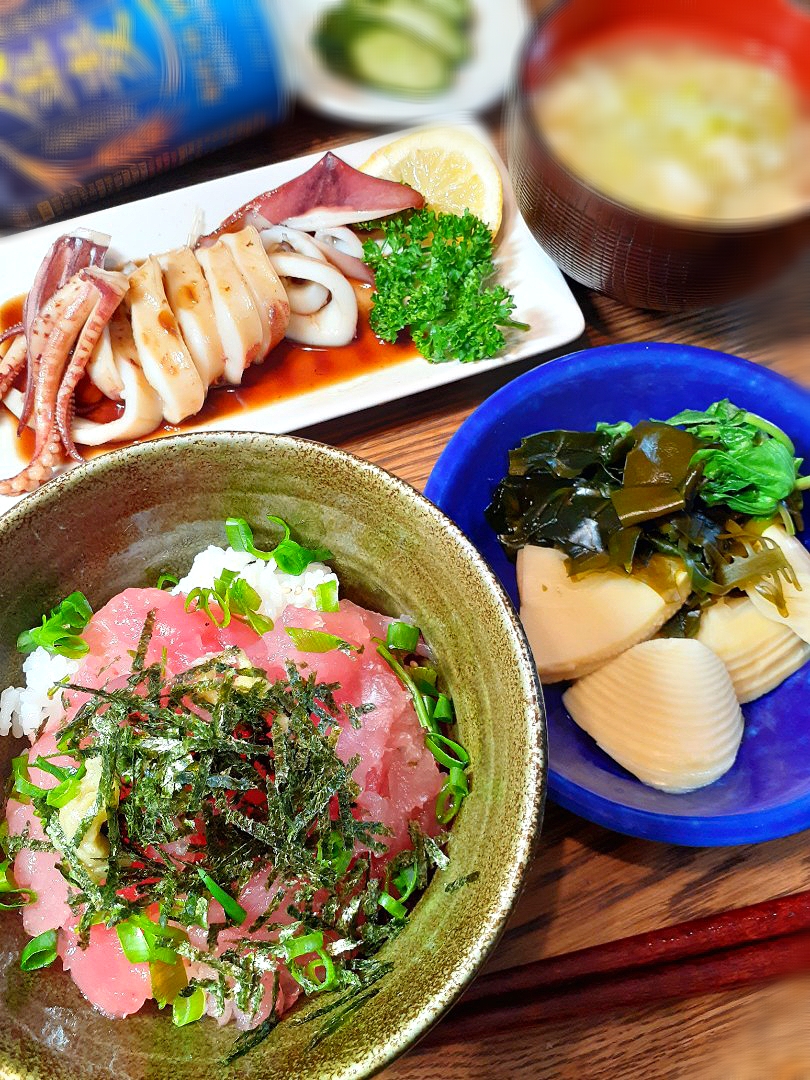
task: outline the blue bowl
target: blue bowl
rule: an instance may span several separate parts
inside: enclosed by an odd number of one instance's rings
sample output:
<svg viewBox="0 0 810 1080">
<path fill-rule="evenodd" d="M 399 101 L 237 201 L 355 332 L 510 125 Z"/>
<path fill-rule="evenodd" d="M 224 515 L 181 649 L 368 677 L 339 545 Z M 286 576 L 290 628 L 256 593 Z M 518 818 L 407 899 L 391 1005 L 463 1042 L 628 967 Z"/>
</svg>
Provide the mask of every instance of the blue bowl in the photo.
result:
<svg viewBox="0 0 810 1080">
<path fill-rule="evenodd" d="M 550 362 L 514 380 L 484 402 L 456 433 L 437 462 L 424 492 L 463 529 L 487 559 L 516 605 L 518 600 L 514 565 L 507 559 L 483 514 L 495 488 L 507 470 L 507 453 L 525 436 L 546 429 L 592 429 L 597 422 L 665 418 L 685 408 L 703 408 L 723 397 L 773 420 L 793 438 L 799 456 L 810 460 L 810 393 L 785 378 L 754 363 L 706 349 L 670 344 L 623 344 L 592 349 Z M 669 795 L 645 786 L 609 758 L 570 718 L 562 705 L 560 686 L 545 687 L 549 745 L 549 794 L 557 803 L 592 821 L 632 836 L 687 845 L 714 846 L 760 842 L 810 828 L 810 663 L 769 694 L 743 707 L 746 730 L 735 765 L 724 777 L 704 789 L 681 795 Z"/>
</svg>

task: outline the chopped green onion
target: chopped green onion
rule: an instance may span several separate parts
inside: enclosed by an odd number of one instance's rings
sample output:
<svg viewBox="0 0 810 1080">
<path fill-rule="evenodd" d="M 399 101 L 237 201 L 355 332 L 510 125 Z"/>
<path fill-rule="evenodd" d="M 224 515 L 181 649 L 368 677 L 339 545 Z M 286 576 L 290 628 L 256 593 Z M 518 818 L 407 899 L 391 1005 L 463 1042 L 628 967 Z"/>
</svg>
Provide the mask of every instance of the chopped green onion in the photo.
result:
<svg viewBox="0 0 810 1080">
<path fill-rule="evenodd" d="M 465 772 L 462 768 L 452 767 L 450 771 L 448 778 L 438 795 L 436 802 L 436 818 L 442 824 L 447 824 L 457 815 L 462 803 L 469 793 L 469 789 Z"/>
<path fill-rule="evenodd" d="M 418 870 L 416 864 L 412 863 L 402 869 L 398 875 L 394 878 L 393 883 L 400 895 L 400 902 L 404 904 L 410 897 L 416 888 L 418 881 Z"/>
<path fill-rule="evenodd" d="M 179 583 L 179 579 L 174 575 L 170 573 L 162 573 L 157 580 L 156 587 L 157 588 L 162 590 L 168 586 L 172 588 L 176 587 Z"/>
<path fill-rule="evenodd" d="M 19 896 L 18 900 L 11 899 L 7 902 L 0 899 L 0 910 L 12 910 L 20 908 L 32 903 L 36 900 L 36 893 L 29 889 L 17 886 L 10 869 L 10 860 L 7 859 L 0 864 L 0 898 L 8 896 L 10 897 Z"/>
<path fill-rule="evenodd" d="M 307 993 L 327 991 L 334 988 L 338 981 L 333 960 L 325 950 L 323 931 L 314 931 L 297 938 L 287 938 L 279 942 L 283 949 L 286 963 L 291 974 Z M 318 957 L 303 968 L 294 962 L 300 957 L 314 952 Z M 319 967 L 324 969 L 324 976 L 320 979 L 316 978 Z"/>
<path fill-rule="evenodd" d="M 281 571 L 298 577 L 312 562 L 325 562 L 333 558 L 333 553 L 326 548 L 308 549 L 291 539 L 290 528 L 283 519 L 268 515 L 268 520 L 281 526 L 285 534 L 283 540 L 273 549 L 271 553 L 278 567 Z"/>
<path fill-rule="evenodd" d="M 237 925 L 241 925 L 247 920 L 247 911 L 228 893 L 215 882 L 205 870 L 198 866 L 197 872 L 211 894 L 221 905 L 226 915 Z"/>
<path fill-rule="evenodd" d="M 54 928 L 40 934 L 28 942 L 21 954 L 20 963 L 21 970 L 28 972 L 46 967 L 53 963 L 57 956 L 57 932 Z"/>
<path fill-rule="evenodd" d="M 315 600 L 317 610 L 329 612 L 335 612 L 339 610 L 338 589 L 338 583 L 336 579 L 331 579 L 317 585 L 315 589 Z"/>
<path fill-rule="evenodd" d="M 418 645 L 420 634 L 419 628 L 411 624 L 400 621 L 396 621 L 389 624 L 386 635 L 386 646 L 390 649 L 394 649 L 409 653 L 413 652 Z"/>
<path fill-rule="evenodd" d="M 29 763 L 27 754 L 23 753 L 12 760 L 13 791 L 17 794 L 31 798 L 38 798 L 43 795 L 44 789 L 38 787 L 30 780 L 29 771 Z"/>
<path fill-rule="evenodd" d="M 459 743 L 437 732 L 433 732 L 426 737 L 425 744 L 438 762 L 450 769 L 457 767 L 464 769 L 469 763 L 469 755 L 464 747 Z M 441 743 L 451 752 L 443 751 Z"/>
<path fill-rule="evenodd" d="M 273 620 L 259 613 L 258 609 L 261 605 L 261 597 L 237 572 L 225 568 L 214 582 L 213 588 L 199 587 L 192 589 L 186 597 L 185 608 L 189 611 L 193 605 L 203 610 L 215 625 L 222 627 L 228 626 L 233 615 L 247 622 L 257 634 L 262 635 L 273 628 Z M 210 608 L 213 600 L 220 609 L 221 615 L 219 619 Z"/>
<path fill-rule="evenodd" d="M 77 767 L 65 767 L 57 766 L 40 756 L 31 765 L 56 777 L 61 782 L 56 786 L 47 790 L 46 805 L 59 808 L 64 806 L 74 798 L 78 793 L 81 782 L 86 773 L 86 767 L 83 762 Z"/>
<path fill-rule="evenodd" d="M 246 520 L 242 518 L 228 518 L 225 523 L 225 530 L 228 543 L 234 550 L 247 553 L 256 558 L 266 561 L 271 558 L 271 553 L 259 550 L 255 546 L 253 532 Z"/>
<path fill-rule="evenodd" d="M 187 941 L 187 935 L 179 928 L 159 925 L 143 915 L 134 915 L 116 925 L 117 936 L 126 957 L 132 964 L 145 962 L 154 963 L 161 962 L 168 965 L 176 964 L 179 958 L 174 945 Z"/>
<path fill-rule="evenodd" d="M 436 686 L 438 675 L 436 669 L 426 666 L 419 666 L 413 669 L 413 681 L 423 695 L 427 697 L 437 698 L 438 694 Z"/>
<path fill-rule="evenodd" d="M 75 591 L 60 602 L 47 616 L 43 615 L 41 625 L 21 633 L 17 640 L 17 649 L 23 653 L 29 653 L 41 646 L 52 654 L 58 653 L 74 659 L 79 658 L 88 652 L 89 647 L 80 634 L 89 621 L 93 613 L 87 598 L 79 591 Z"/>
<path fill-rule="evenodd" d="M 353 848 L 347 846 L 344 838 L 341 833 L 332 829 L 325 843 L 319 842 L 317 849 L 318 860 L 331 865 L 338 879 L 344 875 L 349 866 L 354 855 Z"/>
<path fill-rule="evenodd" d="M 411 676 L 383 643 L 379 642 L 377 649 L 378 654 L 385 660 L 402 682 L 411 695 L 417 716 L 422 727 L 431 730 L 431 716 L 423 696 L 415 684 Z"/>
<path fill-rule="evenodd" d="M 397 920 L 404 921 L 408 917 L 408 912 L 404 905 L 384 890 L 379 894 L 378 901 L 379 905 Z"/>
<path fill-rule="evenodd" d="M 181 1027 L 198 1021 L 204 1013 L 206 1005 L 206 996 L 203 988 L 197 987 L 187 993 L 182 990 L 174 999 L 172 1003 L 172 1018 L 175 1026 Z"/>
<path fill-rule="evenodd" d="M 295 627 L 286 627 L 286 632 L 291 638 L 299 651 L 313 653 L 325 653 L 338 649 L 344 652 L 358 651 L 355 647 L 340 637 L 318 630 Z"/>
<path fill-rule="evenodd" d="M 272 558 L 281 571 L 298 577 L 312 562 L 330 560 L 333 556 L 330 550 L 324 549 L 309 549 L 292 540 L 289 526 L 283 519 L 268 515 L 268 520 L 281 526 L 284 531 L 284 537 L 278 545 L 270 551 L 263 551 L 255 547 L 252 529 L 243 518 L 230 518 L 226 520 L 225 529 L 229 544 L 236 550 L 248 553 L 255 558 L 267 561 Z"/>
<path fill-rule="evenodd" d="M 128 919 L 116 925 L 117 936 L 127 960 L 131 963 L 148 962 L 151 955 L 151 949 L 148 943 L 143 929 Z"/>
<path fill-rule="evenodd" d="M 451 699 L 446 694 L 439 694 L 436 702 L 436 706 L 433 715 L 435 720 L 450 724 L 455 723 L 454 711 Z"/>
</svg>

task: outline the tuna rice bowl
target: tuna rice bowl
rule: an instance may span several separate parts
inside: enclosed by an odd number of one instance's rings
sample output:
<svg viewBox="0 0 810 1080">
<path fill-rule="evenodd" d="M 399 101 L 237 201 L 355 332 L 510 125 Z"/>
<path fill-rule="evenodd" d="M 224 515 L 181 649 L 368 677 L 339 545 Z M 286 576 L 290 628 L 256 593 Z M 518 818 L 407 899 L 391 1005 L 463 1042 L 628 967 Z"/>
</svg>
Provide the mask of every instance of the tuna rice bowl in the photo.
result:
<svg viewBox="0 0 810 1080">
<path fill-rule="evenodd" d="M 153 1000 L 181 1027 L 209 1016 L 239 1029 L 230 1060 L 252 1049 L 304 997 L 329 993 L 323 1009 L 310 1014 L 314 1042 L 335 1030 L 371 995 L 390 968 L 379 950 L 402 930 L 435 869 L 447 867 L 446 834 L 469 791 L 470 757 L 454 736 L 454 706 L 442 682 L 440 661 L 406 613 L 392 618 L 343 598 L 328 547 L 304 548 L 281 519 L 272 518 L 279 541 L 270 551 L 257 549 L 248 522 L 234 517 L 223 526 L 227 547 L 209 546 L 179 581 L 164 575 L 147 587 L 126 588 L 93 613 L 81 592 L 74 592 L 18 639 L 27 685 L 6 688 L 0 697 L 0 733 L 28 737 L 32 747 L 14 759 L 2 838 L 5 854 L 0 869 L 1 906 L 19 909 L 28 941 L 19 960 L 25 972 L 59 962 L 91 1004 L 110 1018 L 126 1018 Z"/>
</svg>

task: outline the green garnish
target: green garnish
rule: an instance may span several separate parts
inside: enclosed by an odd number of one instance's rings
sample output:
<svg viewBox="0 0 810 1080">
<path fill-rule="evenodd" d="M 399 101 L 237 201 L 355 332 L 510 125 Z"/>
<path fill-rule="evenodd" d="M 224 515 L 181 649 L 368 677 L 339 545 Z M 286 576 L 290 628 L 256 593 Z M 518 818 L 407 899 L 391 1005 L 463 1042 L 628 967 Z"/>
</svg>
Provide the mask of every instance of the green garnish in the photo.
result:
<svg viewBox="0 0 810 1080">
<path fill-rule="evenodd" d="M 178 994 L 172 1001 L 172 1018 L 175 1026 L 182 1027 L 197 1021 L 204 1015 L 206 1004 L 206 996 L 201 987 L 187 988 L 187 992 L 182 990 Z"/>
<path fill-rule="evenodd" d="M 10 868 L 10 860 L 6 859 L 0 865 L 0 910 L 12 910 L 24 907 L 36 900 L 36 894 L 33 890 L 17 886 Z"/>
<path fill-rule="evenodd" d="M 284 957 L 290 972 L 307 993 L 317 993 L 334 989 L 339 983 L 333 960 L 325 950 L 323 931 L 318 930 L 299 937 L 286 936 L 283 931 L 279 938 L 279 945 L 284 949 Z M 316 958 L 303 965 L 297 964 L 298 959 L 314 953 Z M 324 972 L 319 978 L 319 971 Z"/>
<path fill-rule="evenodd" d="M 337 636 L 323 631 L 296 627 L 286 627 L 285 629 L 299 651 L 313 653 L 324 653 L 337 650 L 347 653 L 357 651 L 357 647 Z"/>
<path fill-rule="evenodd" d="M 12 791 L 17 795 L 22 796 L 24 800 L 43 796 L 45 792 L 30 780 L 28 755 L 24 753 L 11 760 L 12 772 Z"/>
<path fill-rule="evenodd" d="M 375 271 L 376 283 L 370 320 L 373 331 L 384 341 L 395 342 L 400 332 L 407 327 L 418 351 L 432 362 L 473 361 L 497 355 L 505 347 L 504 328 L 529 329 L 527 325 L 510 319 L 515 306 L 513 297 L 501 284 L 490 285 L 495 273 L 492 236 L 486 224 L 466 210 L 462 216 L 423 210 L 406 215 L 397 215 L 376 223 L 385 236 L 381 246 L 371 239 L 364 244 L 364 260 Z"/>
<path fill-rule="evenodd" d="M 246 920 L 247 914 L 244 908 L 228 893 L 217 884 L 205 870 L 198 866 L 197 871 L 201 879 L 210 893 L 221 905 L 226 915 L 230 920 L 238 925 L 242 925 Z"/>
<path fill-rule="evenodd" d="M 461 744 L 445 736 L 439 729 L 440 722 L 454 724 L 454 712 L 450 698 L 446 695 L 437 693 L 433 685 L 429 682 L 425 691 L 418 684 L 418 674 L 422 669 L 417 665 L 407 670 L 389 649 L 388 645 L 378 642 L 377 652 L 393 670 L 410 694 L 421 726 L 426 730 L 425 744 L 439 764 L 449 768 L 449 774 L 437 798 L 436 809 L 437 821 L 447 825 L 456 815 L 469 792 L 466 770 L 470 762 L 469 754 Z"/>
<path fill-rule="evenodd" d="M 314 591 L 317 610 L 328 612 L 335 612 L 339 610 L 338 587 L 338 583 L 336 579 L 331 579 L 317 585 Z"/>
<path fill-rule="evenodd" d="M 159 575 L 155 587 L 162 590 L 167 587 L 172 588 L 176 587 L 179 583 L 179 580 L 176 575 L 167 572 Z"/>
<path fill-rule="evenodd" d="M 133 915 L 116 925 L 116 932 L 125 955 L 131 963 L 145 962 L 172 965 L 176 964 L 179 958 L 176 947 L 179 943 L 187 940 L 186 934 L 177 927 L 159 925 L 144 915 Z"/>
<path fill-rule="evenodd" d="M 260 560 L 269 561 L 272 557 L 280 571 L 298 577 L 312 562 L 324 562 L 333 558 L 332 552 L 325 548 L 309 549 L 292 539 L 290 528 L 284 520 L 278 517 L 267 515 L 269 521 L 279 525 L 284 531 L 284 537 L 275 548 L 269 551 L 263 551 L 255 547 L 252 529 L 243 518 L 230 518 L 226 520 L 225 529 L 229 544 L 236 550 L 245 552 Z"/>
<path fill-rule="evenodd" d="M 28 972 L 40 969 L 48 966 L 54 962 L 57 956 L 57 930 L 51 929 L 40 934 L 29 941 L 23 949 L 20 959 L 20 966 L 21 970 Z"/>
<path fill-rule="evenodd" d="M 51 654 L 60 654 L 73 659 L 79 658 L 88 652 L 89 647 L 80 634 L 92 616 L 92 609 L 86 597 L 79 591 L 75 591 L 60 602 L 47 616 L 43 615 L 41 625 L 21 633 L 17 640 L 17 649 L 23 653 L 29 653 L 42 646 Z"/>
<path fill-rule="evenodd" d="M 757 415 L 736 407 L 726 399 L 712 405 L 704 412 L 687 410 L 670 419 L 668 423 L 685 428 L 697 438 L 712 445 L 695 453 L 691 464 L 701 466 L 703 481 L 700 492 L 702 499 L 710 505 L 724 504 L 734 511 L 754 517 L 765 518 L 774 516 L 778 512 L 780 504 L 796 490 L 810 488 L 810 476 L 802 478 L 798 475 L 802 460 L 795 457 L 794 444 L 781 429 Z"/>
<path fill-rule="evenodd" d="M 223 627 L 228 625 L 233 615 L 246 622 L 259 636 L 273 629 L 273 620 L 259 613 L 261 597 L 237 572 L 225 568 L 215 580 L 212 588 L 198 587 L 191 590 L 187 595 L 185 604 L 186 610 L 202 609 L 215 624 Z M 219 614 L 212 610 L 212 602 L 219 608 Z"/>
<path fill-rule="evenodd" d="M 420 635 L 420 628 L 405 622 L 397 621 L 389 624 L 386 634 L 386 644 L 389 649 L 396 649 L 408 653 L 413 652 L 417 647 Z"/>
</svg>

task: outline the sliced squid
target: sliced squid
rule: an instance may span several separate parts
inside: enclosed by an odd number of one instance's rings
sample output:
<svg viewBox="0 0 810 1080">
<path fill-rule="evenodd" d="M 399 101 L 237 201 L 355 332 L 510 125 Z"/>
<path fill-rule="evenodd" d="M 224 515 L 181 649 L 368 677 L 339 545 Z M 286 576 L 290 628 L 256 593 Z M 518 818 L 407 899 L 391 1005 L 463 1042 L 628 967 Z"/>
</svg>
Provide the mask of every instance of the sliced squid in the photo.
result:
<svg viewBox="0 0 810 1080">
<path fill-rule="evenodd" d="M 186 345 L 165 294 L 159 262 L 151 255 L 130 277 L 129 301 L 133 335 L 144 374 L 163 402 L 163 413 L 166 420 L 174 424 L 199 411 L 205 399 L 206 390 Z"/>
<path fill-rule="evenodd" d="M 82 418 L 75 418 L 72 425 L 72 435 L 75 442 L 88 446 L 96 446 L 138 438 L 155 430 L 163 420 L 163 401 L 146 380 L 141 366 L 119 356 L 117 363 L 122 389 L 121 397 L 124 403 L 124 411 L 118 418 L 105 423 L 98 423 Z"/>
<path fill-rule="evenodd" d="M 688 574 L 682 566 L 671 566 L 672 594 L 664 597 L 644 581 L 621 572 L 597 572 L 575 579 L 568 576 L 564 553 L 552 548 L 526 546 L 518 552 L 517 573 L 521 604 L 520 615 L 530 643 L 541 681 L 552 682 L 581 677 L 637 643 L 651 637 L 679 609 L 691 589 Z"/>
<path fill-rule="evenodd" d="M 740 704 L 752 701 L 773 689 L 806 663 L 810 657 L 810 646 L 787 626 L 764 617 L 748 597 L 720 598 L 703 612 L 697 639 L 717 654 L 727 667 Z"/>
<path fill-rule="evenodd" d="M 321 262 L 327 262 L 326 256 L 310 235 L 304 232 L 284 226 L 274 226 L 262 230 L 261 237 L 266 251 L 270 255 L 280 252 L 293 251 Z M 322 308 L 329 300 L 329 291 L 315 281 L 303 281 L 287 278 L 284 285 L 292 313 L 302 315 L 312 314 Z"/>
<path fill-rule="evenodd" d="M 767 618 L 788 626 L 806 642 L 810 643 L 810 553 L 796 536 L 790 536 L 782 527 L 773 525 L 763 531 L 763 536 L 777 545 L 784 554 L 795 576 L 796 583 L 788 582 L 780 575 L 780 580 L 787 609 L 787 615 L 783 616 L 763 591 L 755 585 L 746 588 L 746 592 L 761 614 Z"/>
<path fill-rule="evenodd" d="M 186 345 L 205 387 L 214 384 L 222 377 L 225 367 L 225 352 L 217 326 L 211 293 L 199 263 L 190 247 L 185 246 L 158 256 L 168 303 L 175 315 Z"/>
<path fill-rule="evenodd" d="M 592 737 L 605 752 L 644 783 L 666 792 L 680 793 L 712 784 L 732 767 L 743 735 L 743 718 L 729 673 L 721 660 L 707 646 L 693 639 L 667 638 L 640 643 L 576 683 L 563 696 L 563 703 L 575 722 Z"/>
<path fill-rule="evenodd" d="M 103 395 L 113 400 L 120 400 L 123 388 L 123 383 L 113 353 L 109 329 L 107 325 L 103 331 L 87 365 L 86 374 Z"/>
<path fill-rule="evenodd" d="M 217 327 L 225 353 L 224 377 L 230 384 L 240 384 L 244 370 L 260 356 L 264 333 L 261 319 L 251 292 L 234 260 L 232 253 L 221 239 L 211 246 L 197 249 L 195 254 L 201 265 L 210 288 Z"/>
<path fill-rule="evenodd" d="M 370 267 L 363 260 L 363 245 L 358 236 L 346 226 L 335 226 L 328 229 L 319 230 L 314 236 L 314 241 L 325 257 L 347 277 L 370 285 L 374 283 L 374 274 Z"/>
<path fill-rule="evenodd" d="M 327 289 L 330 295 L 328 301 L 320 310 L 308 315 L 292 313 L 286 335 L 292 340 L 307 345 L 329 347 L 343 346 L 352 341 L 356 333 L 358 314 L 357 299 L 353 288 L 343 275 L 330 264 L 311 259 L 293 252 L 274 252 L 269 257 L 276 271 L 285 281 L 290 278 L 313 281 Z"/>
<path fill-rule="evenodd" d="M 252 226 L 246 226 L 242 231 L 223 235 L 222 240 L 229 250 L 250 291 L 261 321 L 263 337 L 257 361 L 262 360 L 284 338 L 290 319 L 290 303 L 280 279 L 268 257 L 257 230 Z"/>
</svg>

